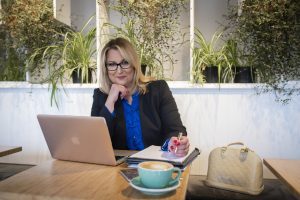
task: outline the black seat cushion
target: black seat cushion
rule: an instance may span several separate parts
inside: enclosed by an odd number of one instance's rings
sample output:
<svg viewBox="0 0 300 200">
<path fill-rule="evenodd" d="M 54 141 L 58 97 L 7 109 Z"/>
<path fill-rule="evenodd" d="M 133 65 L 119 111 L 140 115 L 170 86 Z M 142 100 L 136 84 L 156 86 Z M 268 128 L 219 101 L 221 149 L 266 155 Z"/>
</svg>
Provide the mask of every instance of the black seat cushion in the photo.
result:
<svg viewBox="0 0 300 200">
<path fill-rule="evenodd" d="M 206 179 L 206 176 L 199 176 L 191 175 L 189 178 L 189 182 L 187 191 L 186 200 L 243 200 L 297 200 L 286 186 L 277 179 L 264 179 L 264 190 L 261 194 L 256 196 L 238 193 L 215 188 L 209 187 L 204 184 L 204 180 Z"/>
<path fill-rule="evenodd" d="M 4 163 L 0 163 L 0 181 L 10 177 L 14 175 L 30 168 L 34 166 L 35 165 L 21 164 Z"/>
</svg>

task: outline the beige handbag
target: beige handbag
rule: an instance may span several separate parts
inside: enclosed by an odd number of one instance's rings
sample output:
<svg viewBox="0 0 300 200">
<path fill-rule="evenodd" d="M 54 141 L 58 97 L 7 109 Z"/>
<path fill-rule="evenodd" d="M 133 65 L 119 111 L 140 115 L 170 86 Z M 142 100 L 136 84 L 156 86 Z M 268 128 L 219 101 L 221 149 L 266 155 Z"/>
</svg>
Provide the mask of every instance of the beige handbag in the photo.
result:
<svg viewBox="0 0 300 200">
<path fill-rule="evenodd" d="M 261 158 L 253 151 L 240 142 L 236 142 L 223 147 L 216 148 L 210 152 L 208 166 L 208 171 L 207 178 L 205 182 L 206 185 L 209 186 L 227 190 L 256 195 L 260 194 L 263 190 L 263 167 Z M 243 145 L 239 148 L 230 147 L 233 145 Z"/>
</svg>

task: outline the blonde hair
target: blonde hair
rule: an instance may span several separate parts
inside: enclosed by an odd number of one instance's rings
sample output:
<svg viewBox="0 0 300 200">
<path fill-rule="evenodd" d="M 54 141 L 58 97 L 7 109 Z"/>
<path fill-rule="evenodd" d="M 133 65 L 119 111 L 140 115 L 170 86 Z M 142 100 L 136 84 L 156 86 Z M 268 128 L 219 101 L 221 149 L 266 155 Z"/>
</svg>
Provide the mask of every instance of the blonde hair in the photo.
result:
<svg viewBox="0 0 300 200">
<path fill-rule="evenodd" d="M 101 91 L 107 94 L 109 93 L 112 83 L 109 78 L 107 69 L 105 65 L 106 64 L 107 54 L 110 49 L 113 49 L 118 50 L 124 59 L 129 62 L 130 66 L 133 67 L 134 71 L 132 91 L 137 91 L 140 93 L 145 94 L 147 90 L 146 88 L 147 82 L 148 84 L 154 78 L 147 77 L 142 74 L 141 69 L 141 65 L 140 60 L 132 44 L 127 40 L 123 38 L 116 38 L 111 40 L 103 47 L 103 48 L 101 52 L 100 67 L 100 85 L 99 87 Z"/>
</svg>

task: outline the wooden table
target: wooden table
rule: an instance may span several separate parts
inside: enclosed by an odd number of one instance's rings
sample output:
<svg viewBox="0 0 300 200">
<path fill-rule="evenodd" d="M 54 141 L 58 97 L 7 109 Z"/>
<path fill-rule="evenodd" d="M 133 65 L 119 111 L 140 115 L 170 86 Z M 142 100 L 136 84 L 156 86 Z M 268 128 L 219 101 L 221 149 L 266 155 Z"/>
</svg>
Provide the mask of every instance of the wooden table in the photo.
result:
<svg viewBox="0 0 300 200">
<path fill-rule="evenodd" d="M 4 146 L 0 146 L 0 157 L 12 154 L 18 152 L 22 151 L 22 147 L 16 147 Z"/>
<path fill-rule="evenodd" d="M 276 159 L 264 159 L 264 163 L 272 172 L 275 175 L 287 185 L 295 195 L 295 196 L 299 198 L 300 196 L 300 160 L 277 159 Z"/>
<path fill-rule="evenodd" d="M 131 187 L 127 181 L 122 176 L 119 172 L 120 169 L 126 167 L 125 163 L 115 167 L 109 166 L 72 162 L 52 160 L 36 166 L 0 182 L 0 197 L 7 200 L 10 199 L 53 199 L 57 200 L 64 199 L 108 199 L 112 200 L 116 199 L 120 200 L 125 199 L 171 199 L 177 200 L 185 198 L 189 175 L 190 167 L 187 167 L 182 176 L 183 176 L 180 187 L 173 191 L 159 196 L 147 195 Z"/>
</svg>

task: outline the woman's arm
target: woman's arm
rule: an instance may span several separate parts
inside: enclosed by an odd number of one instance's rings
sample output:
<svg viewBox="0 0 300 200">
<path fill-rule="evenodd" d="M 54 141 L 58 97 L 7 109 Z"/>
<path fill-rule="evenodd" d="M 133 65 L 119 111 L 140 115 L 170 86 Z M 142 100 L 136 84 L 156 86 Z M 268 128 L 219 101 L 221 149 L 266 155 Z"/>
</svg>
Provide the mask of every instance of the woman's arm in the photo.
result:
<svg viewBox="0 0 300 200">
<path fill-rule="evenodd" d="M 161 81 L 160 88 L 160 114 L 162 123 L 162 127 L 165 132 L 166 132 L 167 136 L 167 138 L 170 138 L 168 145 L 168 150 L 172 152 L 178 156 L 184 156 L 188 153 L 190 144 L 188 139 L 186 129 L 183 125 L 180 116 L 176 103 L 172 94 L 166 82 L 165 81 Z M 179 133 L 183 133 L 181 134 L 183 135 L 178 138 Z"/>
<path fill-rule="evenodd" d="M 176 137 L 180 131 L 181 132 L 182 132 L 185 137 L 187 134 L 186 129 L 183 125 L 180 116 L 175 100 L 166 82 L 164 81 L 158 81 L 160 82 L 159 89 L 159 112 L 162 124 L 162 128 L 166 135 L 166 138 L 171 138 L 172 136 Z"/>
<path fill-rule="evenodd" d="M 96 88 L 94 91 L 92 108 L 91 111 L 91 116 L 100 116 L 105 118 L 110 134 L 114 133 L 113 132 L 113 120 L 114 118 L 113 113 L 112 113 L 106 108 L 105 104 L 107 97 L 107 95 L 102 92 L 101 92 L 99 88 Z"/>
</svg>

